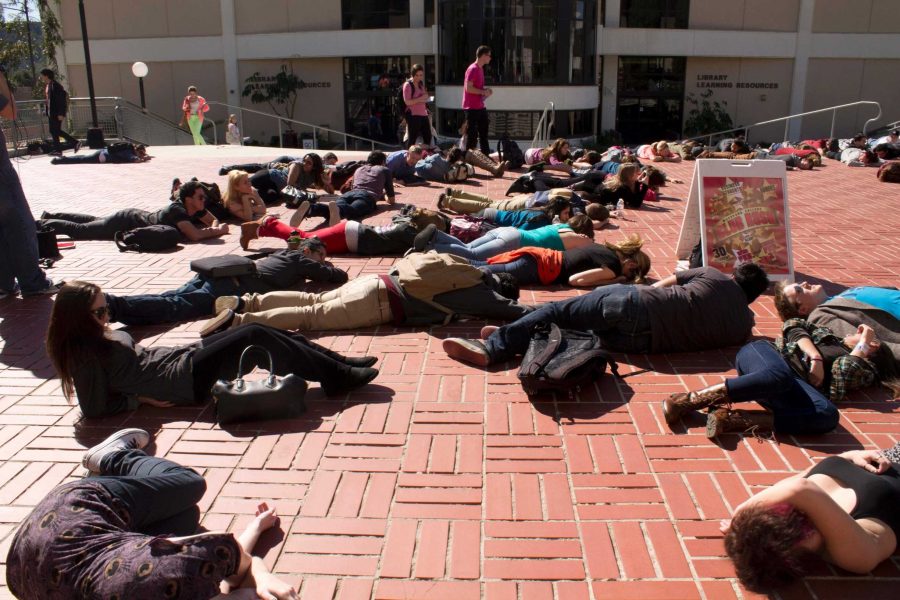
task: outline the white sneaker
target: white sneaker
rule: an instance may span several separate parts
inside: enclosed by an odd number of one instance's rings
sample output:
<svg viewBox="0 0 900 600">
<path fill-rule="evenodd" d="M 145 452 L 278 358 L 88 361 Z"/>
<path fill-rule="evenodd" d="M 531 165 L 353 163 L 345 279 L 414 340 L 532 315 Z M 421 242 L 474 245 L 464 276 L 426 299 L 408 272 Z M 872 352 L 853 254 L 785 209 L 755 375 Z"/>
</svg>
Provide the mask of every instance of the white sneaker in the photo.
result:
<svg viewBox="0 0 900 600">
<path fill-rule="evenodd" d="M 87 450 L 82 459 L 82 465 L 92 473 L 99 473 L 102 460 L 109 453 L 121 450 L 136 449 L 141 449 L 147 446 L 150 440 L 150 434 L 142 429 L 131 428 L 121 430 L 113 434 L 100 443 Z"/>
<path fill-rule="evenodd" d="M 290 227 L 295 228 L 299 226 L 302 222 L 309 212 L 311 205 L 309 201 L 303 201 L 293 214 L 290 219 L 289 224 Z"/>
</svg>

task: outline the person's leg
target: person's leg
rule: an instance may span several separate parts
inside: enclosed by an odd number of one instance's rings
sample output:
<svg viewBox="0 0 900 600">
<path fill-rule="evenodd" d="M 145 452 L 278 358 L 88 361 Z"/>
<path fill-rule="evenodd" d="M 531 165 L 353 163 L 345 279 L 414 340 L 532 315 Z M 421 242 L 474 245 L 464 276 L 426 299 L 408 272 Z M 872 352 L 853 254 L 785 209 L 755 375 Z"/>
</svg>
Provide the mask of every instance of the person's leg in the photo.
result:
<svg viewBox="0 0 900 600">
<path fill-rule="evenodd" d="M 69 133 L 62 129 L 62 122 L 60 122 L 59 129 L 59 135 L 65 139 L 67 143 L 72 144 L 74 147 L 77 143 L 77 140 Z"/>
<path fill-rule="evenodd" d="M 521 196 L 505 200 L 497 201 L 491 205 L 498 210 L 513 211 L 523 210 L 527 208 L 527 200 L 528 196 Z"/>
<path fill-rule="evenodd" d="M 132 326 L 150 325 L 198 319 L 211 315 L 214 311 L 215 300 L 218 295 L 234 295 L 239 289 L 232 283 L 230 278 L 225 278 L 215 286 L 219 294 L 214 293 L 212 284 L 196 277 L 175 290 L 164 292 L 160 294 L 152 294 L 125 296 L 117 296 L 107 293 L 106 297 L 110 312 L 110 320 Z"/>
<path fill-rule="evenodd" d="M 519 248 L 521 244 L 521 236 L 519 230 L 514 228 L 498 228 L 487 232 L 487 233 L 481 237 L 476 239 L 468 244 L 468 249 L 466 254 L 458 254 L 464 258 L 468 258 L 478 260 L 486 260 L 491 257 Z"/>
<path fill-rule="evenodd" d="M 320 352 L 301 335 L 255 324 L 250 324 L 213 335 L 201 341 L 201 346 L 192 357 L 196 393 L 206 395 L 217 378 L 231 379 L 236 376 L 240 357 L 248 345 L 260 345 L 272 355 L 274 372 L 280 375 L 294 374 L 306 380 L 320 382 L 327 393 L 343 386 L 345 382 L 352 378 L 351 367 L 345 363 Z M 249 364 L 245 364 L 245 369 L 257 366 L 268 370 L 268 360 L 261 352 L 248 353 Z"/>
<path fill-rule="evenodd" d="M 85 154 L 56 157 L 51 161 L 54 164 L 99 164 L 100 162 L 99 158 L 101 154 L 101 149 L 94 152 Z"/>
<path fill-rule="evenodd" d="M 188 125 L 193 137 L 194 145 L 207 145 L 201 134 L 202 122 L 198 115 L 190 115 L 188 118 Z"/>
<path fill-rule="evenodd" d="M 466 149 L 474 149 L 478 147 L 478 142 L 479 130 L 478 121 L 479 119 L 477 110 L 464 110 L 467 124 L 466 137 Z"/>
<path fill-rule="evenodd" d="M 319 295 L 287 292 L 276 292 L 254 297 L 245 297 L 245 307 L 254 308 L 257 312 L 247 312 L 235 316 L 234 324 L 261 323 L 280 329 L 315 330 L 336 330 L 366 327 L 390 322 L 392 317 L 386 289 L 378 276 L 370 276 L 356 279 L 334 290 Z"/>
<path fill-rule="evenodd" d="M 91 215 L 79 213 L 53 212 L 43 211 L 41 220 L 50 219 L 68 221 L 76 223 L 88 223 L 103 218 Z M 68 158 L 81 158 L 79 157 L 65 157 Z"/>
<path fill-rule="evenodd" d="M 250 174 L 254 174 L 259 171 L 267 169 L 267 165 L 260 163 L 246 163 L 242 164 L 227 165 L 220 168 L 220 174 L 223 175 L 232 170 L 236 170 L 243 171 Z"/>
<path fill-rule="evenodd" d="M 506 263 L 501 263 L 489 264 L 484 261 L 471 261 L 473 265 L 494 274 L 505 273 L 512 274 L 520 285 L 536 285 L 541 284 L 536 260 L 532 256 L 526 255 Z"/>
<path fill-rule="evenodd" d="M 194 534 L 198 522 L 186 523 L 184 517 L 190 514 L 205 492 L 206 484 L 203 478 L 193 470 L 165 459 L 146 455 L 142 450 L 122 450 L 110 453 L 101 460 L 100 475 L 92 479 L 123 503 L 128 514 L 126 521 L 132 530 L 143 532 L 150 526 L 164 523 L 170 527 L 179 527 L 181 531 L 173 529 L 165 533 L 180 535 Z"/>
<path fill-rule="evenodd" d="M 368 192 L 361 190 L 352 190 L 340 196 L 336 201 L 341 218 L 360 221 L 366 216 L 374 212 L 376 205 L 376 200 Z"/>
<path fill-rule="evenodd" d="M 441 231 L 436 230 L 427 248 L 435 250 L 440 253 L 448 253 L 463 257 L 470 259 L 477 259 L 477 257 L 466 255 L 471 254 L 469 246 L 457 238 Z"/>
<path fill-rule="evenodd" d="M 113 240 L 116 232 L 128 230 L 147 225 L 146 212 L 138 209 L 127 209 L 117 212 L 107 217 L 83 223 L 77 223 L 68 221 L 51 219 L 42 219 L 42 224 L 53 228 L 57 234 L 67 235 L 74 240 Z"/>
<path fill-rule="evenodd" d="M 273 204 L 280 201 L 280 190 L 272 179 L 269 169 L 260 169 L 250 176 L 250 183 L 259 193 L 261 197 L 266 204 Z"/>
<path fill-rule="evenodd" d="M 776 349 L 767 341 L 759 340 L 745 345 L 738 353 L 735 363 L 740 376 L 726 380 L 729 400 L 736 402 L 755 401 L 774 413 L 775 430 L 780 432 L 812 434 L 829 432 L 835 428 L 839 419 L 839 411 L 825 395 L 798 377 Z"/>
<path fill-rule="evenodd" d="M 491 152 L 488 136 L 489 120 L 488 113 L 486 109 L 479 110 L 478 127 L 478 134 L 481 152 L 489 156 Z M 472 148 L 470 145 L 468 148 Z"/>
<path fill-rule="evenodd" d="M 11 293 L 15 291 L 17 284 L 23 293 L 34 293 L 48 288 L 52 284 L 46 274 L 38 265 L 39 258 L 35 222 L 17 174 L 7 158 L 0 165 L 0 293 Z M 5 139 L 0 132 L 0 143 L 5 144 Z"/>
<path fill-rule="evenodd" d="M 408 148 L 415 145 L 421 131 L 421 117 L 411 115 L 407 115 L 406 120 L 408 128 L 408 138 L 405 147 Z"/>
<path fill-rule="evenodd" d="M 290 237 L 294 228 L 273 216 L 269 216 L 264 218 L 257 232 L 258 237 L 271 237 L 286 240 Z M 298 230 L 301 238 L 311 237 L 311 236 Z"/>
<path fill-rule="evenodd" d="M 309 234 L 310 237 L 317 237 L 325 245 L 327 253 L 331 255 L 345 254 L 349 251 L 347 241 L 347 221 L 342 221 L 335 225 L 314 231 Z"/>
<path fill-rule="evenodd" d="M 53 115 L 48 115 L 48 127 L 52 146 L 54 152 L 61 152 L 61 146 L 59 140 L 61 132 L 61 122 L 57 116 Z"/>
<path fill-rule="evenodd" d="M 390 254 L 402 254 L 413 246 L 418 230 L 408 224 L 397 224 L 383 228 L 379 228 L 376 232 L 369 231 L 359 237 L 356 242 L 356 254 L 368 256 L 380 256 Z M 350 243 L 349 238 L 347 242 L 349 248 Z"/>
</svg>

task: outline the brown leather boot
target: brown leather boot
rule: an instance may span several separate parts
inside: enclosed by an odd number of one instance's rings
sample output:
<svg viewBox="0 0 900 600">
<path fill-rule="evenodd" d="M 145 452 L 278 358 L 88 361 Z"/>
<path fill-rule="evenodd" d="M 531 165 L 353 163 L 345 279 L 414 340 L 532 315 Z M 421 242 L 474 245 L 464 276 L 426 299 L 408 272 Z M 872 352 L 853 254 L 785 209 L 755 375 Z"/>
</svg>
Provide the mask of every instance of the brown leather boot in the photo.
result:
<svg viewBox="0 0 900 600">
<path fill-rule="evenodd" d="M 505 163 L 497 164 L 489 157 L 484 154 L 479 150 L 467 150 L 465 156 L 465 161 L 469 164 L 487 171 L 495 177 L 502 177 L 505 171 L 506 166 Z"/>
<path fill-rule="evenodd" d="M 706 436 L 712 439 L 724 433 L 748 433 L 759 438 L 764 438 L 772 435 L 774 428 L 774 414 L 764 411 L 750 411 L 737 409 L 719 408 L 710 412 L 707 419 Z"/>
<path fill-rule="evenodd" d="M 684 414 L 711 406 L 719 405 L 728 401 L 727 391 L 724 382 L 693 392 L 672 394 L 663 403 L 663 411 L 665 419 L 670 427 L 676 423 Z"/>
<path fill-rule="evenodd" d="M 258 239 L 258 231 L 261 225 L 260 221 L 250 221 L 241 224 L 241 230 L 240 245 L 244 251 L 248 251 L 250 241 L 254 239 Z"/>
</svg>

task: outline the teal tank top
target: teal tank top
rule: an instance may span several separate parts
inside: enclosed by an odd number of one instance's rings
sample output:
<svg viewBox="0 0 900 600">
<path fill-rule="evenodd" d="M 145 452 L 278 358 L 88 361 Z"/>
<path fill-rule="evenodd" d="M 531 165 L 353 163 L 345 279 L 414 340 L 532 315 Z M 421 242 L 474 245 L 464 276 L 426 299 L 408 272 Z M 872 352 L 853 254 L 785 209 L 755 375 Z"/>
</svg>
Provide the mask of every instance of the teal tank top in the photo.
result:
<svg viewBox="0 0 900 600">
<path fill-rule="evenodd" d="M 563 230 L 571 230 L 569 226 L 565 224 L 554 224 L 531 230 L 520 230 L 521 247 L 535 247 L 563 251 L 565 248 L 561 238 L 559 232 Z"/>
</svg>

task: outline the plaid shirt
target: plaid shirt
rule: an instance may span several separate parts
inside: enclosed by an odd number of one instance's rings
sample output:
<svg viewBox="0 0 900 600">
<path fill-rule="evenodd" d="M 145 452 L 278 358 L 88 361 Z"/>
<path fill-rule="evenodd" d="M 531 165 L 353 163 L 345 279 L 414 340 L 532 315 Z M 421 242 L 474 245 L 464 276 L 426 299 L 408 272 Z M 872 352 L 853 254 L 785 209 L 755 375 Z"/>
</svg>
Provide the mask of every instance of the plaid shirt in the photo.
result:
<svg viewBox="0 0 900 600">
<path fill-rule="evenodd" d="M 876 367 L 869 359 L 860 357 L 852 356 L 840 337 L 836 336 L 830 329 L 823 327 L 817 327 L 809 323 L 805 319 L 796 318 L 785 321 L 782 331 L 784 337 L 776 339 L 776 345 L 786 360 L 798 351 L 802 354 L 797 342 L 785 342 L 788 333 L 798 333 L 793 329 L 799 329 L 802 337 L 809 339 L 817 346 L 824 344 L 840 347 L 847 352 L 832 362 L 831 369 L 831 381 L 829 391 L 829 397 L 832 402 L 842 401 L 848 392 L 870 386 L 876 382 L 878 376 Z"/>
</svg>

